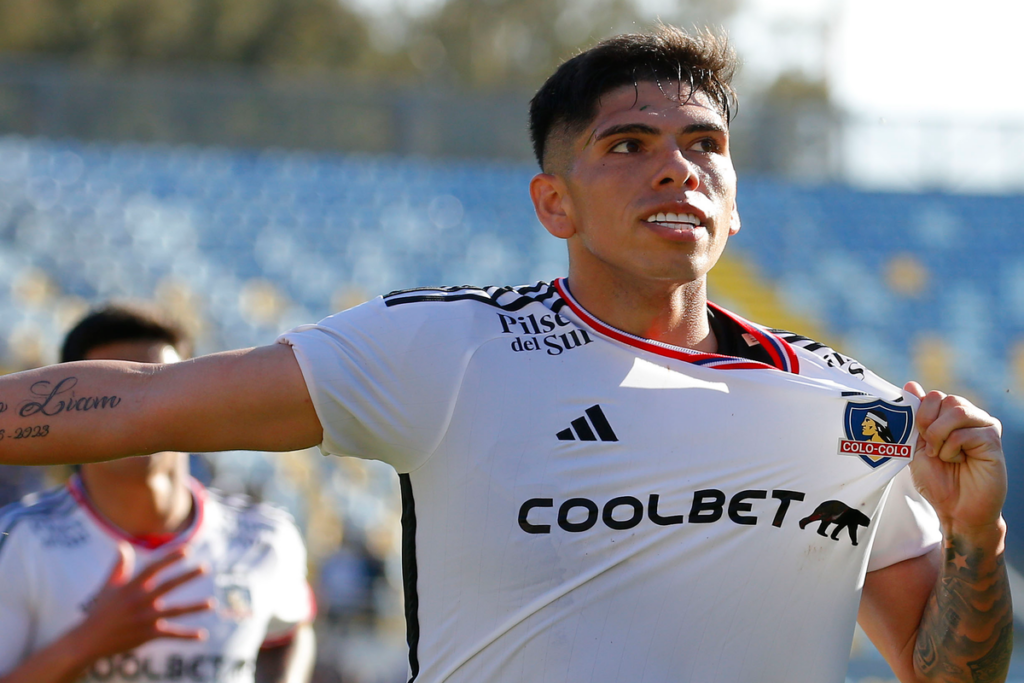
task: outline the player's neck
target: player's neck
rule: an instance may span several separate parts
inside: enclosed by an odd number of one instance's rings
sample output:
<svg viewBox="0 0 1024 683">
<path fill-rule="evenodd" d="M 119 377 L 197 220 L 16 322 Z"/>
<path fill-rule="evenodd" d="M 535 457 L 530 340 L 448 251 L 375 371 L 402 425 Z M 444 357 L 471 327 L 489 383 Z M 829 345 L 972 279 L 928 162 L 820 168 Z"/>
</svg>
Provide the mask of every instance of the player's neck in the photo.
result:
<svg viewBox="0 0 1024 683">
<path fill-rule="evenodd" d="M 93 508 L 109 522 L 130 536 L 142 537 L 174 533 L 186 527 L 192 516 L 193 503 L 187 457 L 182 454 L 160 454 L 151 457 L 165 456 L 163 461 L 149 467 L 116 467 L 116 463 L 103 463 L 82 466 L 80 476 L 83 486 Z"/>
<path fill-rule="evenodd" d="M 589 313 L 610 326 L 641 337 L 681 347 L 712 353 L 717 350 L 717 342 L 707 319 L 706 279 L 686 283 L 640 282 L 626 279 L 588 278 L 570 270 L 569 285 L 572 295 Z"/>
</svg>

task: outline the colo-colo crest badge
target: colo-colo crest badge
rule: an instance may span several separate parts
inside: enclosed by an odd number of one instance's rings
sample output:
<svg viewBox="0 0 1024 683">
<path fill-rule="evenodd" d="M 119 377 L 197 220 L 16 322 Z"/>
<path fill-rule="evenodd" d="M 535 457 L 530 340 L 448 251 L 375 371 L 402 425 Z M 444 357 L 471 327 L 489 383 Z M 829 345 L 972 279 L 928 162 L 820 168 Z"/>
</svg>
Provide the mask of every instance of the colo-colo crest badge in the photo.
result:
<svg viewBox="0 0 1024 683">
<path fill-rule="evenodd" d="M 908 443 L 912 430 L 914 413 L 912 407 L 905 405 L 898 405 L 878 399 L 868 402 L 848 402 L 844 413 L 844 430 L 847 437 L 839 440 L 839 454 L 859 457 L 872 468 L 880 466 L 893 458 L 910 459 L 914 451 L 914 445 Z"/>
</svg>

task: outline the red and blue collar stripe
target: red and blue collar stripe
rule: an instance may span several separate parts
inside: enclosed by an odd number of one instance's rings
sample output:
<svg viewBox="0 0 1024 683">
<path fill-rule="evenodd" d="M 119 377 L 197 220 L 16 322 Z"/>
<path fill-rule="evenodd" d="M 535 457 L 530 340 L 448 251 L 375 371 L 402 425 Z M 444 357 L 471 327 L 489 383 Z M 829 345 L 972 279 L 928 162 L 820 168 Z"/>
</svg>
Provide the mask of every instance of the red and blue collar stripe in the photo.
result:
<svg viewBox="0 0 1024 683">
<path fill-rule="evenodd" d="M 559 278 L 553 283 L 561 297 L 576 317 L 598 334 L 624 344 L 662 356 L 710 368 L 727 370 L 772 368 L 795 374 L 799 374 L 799 361 L 791 345 L 764 329 L 708 301 L 709 308 L 717 315 L 729 318 L 760 343 L 774 362 L 770 365 L 752 360 L 717 354 L 700 352 L 640 337 L 617 329 L 602 322 L 587 312 L 573 297 L 565 278 Z"/>
<path fill-rule="evenodd" d="M 128 542 L 137 547 L 153 550 L 169 544 L 185 544 L 191 541 L 203 524 L 205 513 L 205 491 L 201 484 L 192 477 L 189 481 L 194 509 L 189 526 L 180 532 L 140 537 L 131 535 L 115 525 L 94 507 L 78 474 L 74 474 L 68 482 L 67 487 L 74 499 L 92 518 L 101 529 L 116 540 Z"/>
</svg>

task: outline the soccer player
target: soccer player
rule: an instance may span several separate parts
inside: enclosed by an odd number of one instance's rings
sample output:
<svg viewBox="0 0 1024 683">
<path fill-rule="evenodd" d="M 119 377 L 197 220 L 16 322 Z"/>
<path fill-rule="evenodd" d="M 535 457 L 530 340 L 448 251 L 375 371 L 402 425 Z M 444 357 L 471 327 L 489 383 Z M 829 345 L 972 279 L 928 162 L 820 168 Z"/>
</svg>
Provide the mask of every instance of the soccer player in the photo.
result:
<svg viewBox="0 0 1024 683">
<path fill-rule="evenodd" d="M 0 683 L 53 683 L 76 680 L 101 681 L 159 680 L 252 681 L 298 682 L 309 680 L 313 662 L 310 594 L 305 577 L 305 551 L 298 532 L 285 513 L 241 499 L 226 499 L 190 478 L 187 453 L 166 451 L 140 457 L 83 465 L 66 486 L 0 510 Z M 141 309 L 110 306 L 89 314 L 67 335 L 61 360 L 108 359 L 150 364 L 175 362 L 188 353 L 189 342 L 178 328 Z M 18 439 L 18 429 L 4 431 L 4 440 Z"/>
<path fill-rule="evenodd" d="M 532 100 L 531 127 L 541 171 L 529 186 L 539 221 L 569 248 L 569 275 L 554 282 L 515 287 L 462 287 L 396 292 L 281 336 L 280 344 L 165 365 L 75 364 L 0 378 L 2 463 L 82 462 L 161 450 L 292 449 L 319 444 L 324 453 L 382 459 L 399 470 L 403 495 L 404 562 L 410 674 L 416 681 L 653 682 L 843 681 L 856 618 L 904 681 L 997 681 L 1005 679 L 1012 642 L 1012 614 L 1003 557 L 1005 468 L 998 421 L 964 399 L 908 384 L 902 391 L 823 345 L 745 320 L 706 301 L 707 276 L 740 223 L 729 143 L 734 58 L 722 39 L 665 28 L 647 34 L 612 37 L 563 64 Z M 869 411 L 886 421 L 894 443 L 867 440 L 861 426 Z"/>
</svg>

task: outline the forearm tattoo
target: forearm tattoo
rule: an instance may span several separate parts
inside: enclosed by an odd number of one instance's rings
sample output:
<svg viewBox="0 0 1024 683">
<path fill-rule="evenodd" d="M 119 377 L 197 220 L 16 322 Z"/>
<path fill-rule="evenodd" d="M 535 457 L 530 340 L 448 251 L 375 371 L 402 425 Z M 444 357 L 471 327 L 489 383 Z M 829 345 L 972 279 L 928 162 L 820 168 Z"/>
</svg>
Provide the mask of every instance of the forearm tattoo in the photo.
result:
<svg viewBox="0 0 1024 683">
<path fill-rule="evenodd" d="M 1004 560 L 953 536 L 947 539 L 939 580 L 926 607 L 917 638 L 914 657 L 915 667 L 919 674 L 930 680 L 946 682 L 995 683 L 1005 681 L 1009 666 L 1013 642 L 1012 605 Z"/>
<path fill-rule="evenodd" d="M 50 434 L 51 425 L 40 421 L 73 412 L 108 411 L 117 408 L 122 402 L 122 398 L 115 395 L 80 395 L 75 390 L 79 379 L 71 375 L 54 382 L 47 380 L 35 382 L 29 389 L 29 396 L 18 403 L 13 411 L 21 418 L 30 418 L 29 423 L 22 426 L 8 425 L 0 429 L 0 441 L 44 438 Z M 0 414 L 7 413 L 10 407 L 6 402 L 0 401 Z"/>
<path fill-rule="evenodd" d="M 39 381 L 32 385 L 30 389 L 31 397 L 20 404 L 18 414 L 22 417 L 41 415 L 51 417 L 70 412 L 83 412 L 116 408 L 123 400 L 117 396 L 78 396 L 74 390 L 79 380 L 75 377 L 67 377 L 57 382 Z"/>
</svg>

